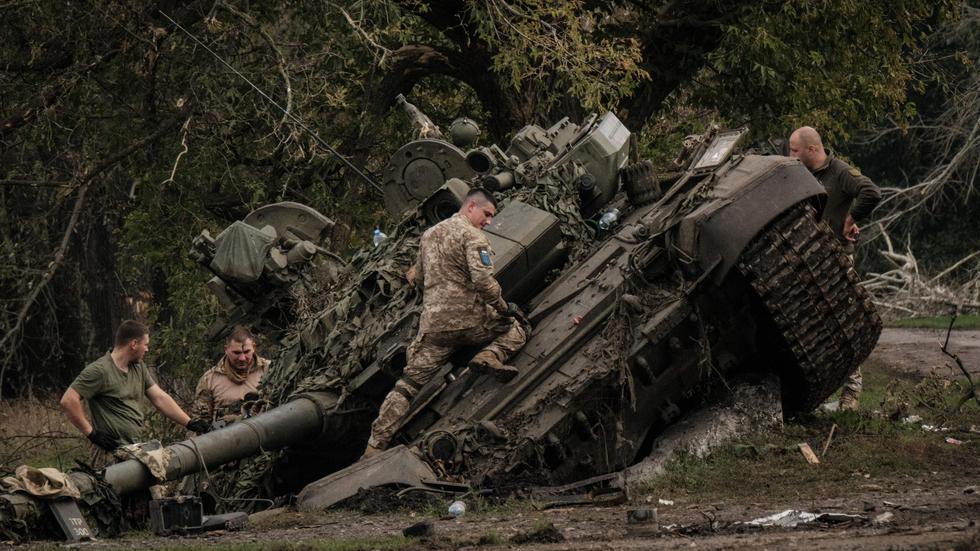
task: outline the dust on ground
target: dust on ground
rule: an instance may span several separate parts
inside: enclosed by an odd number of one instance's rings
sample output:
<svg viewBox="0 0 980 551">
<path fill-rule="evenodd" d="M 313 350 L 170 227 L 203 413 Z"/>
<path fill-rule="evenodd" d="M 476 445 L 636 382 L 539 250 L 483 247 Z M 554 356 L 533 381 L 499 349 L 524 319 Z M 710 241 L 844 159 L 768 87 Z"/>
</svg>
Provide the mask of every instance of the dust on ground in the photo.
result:
<svg viewBox="0 0 980 551">
<path fill-rule="evenodd" d="M 506 549 L 563 550 L 568 549 L 611 550 L 695 548 L 700 549 L 784 549 L 793 547 L 818 550 L 980 549 L 980 452 L 980 433 L 970 432 L 972 418 L 980 426 L 980 415 L 965 417 L 968 428 L 955 434 L 960 444 L 944 443 L 948 433 L 922 433 L 929 446 L 941 446 L 955 455 L 908 469 L 853 470 L 810 483 L 796 474 L 804 470 L 845 469 L 835 462 L 832 452 L 821 465 L 807 465 L 802 456 L 786 455 L 766 477 L 750 470 L 732 473 L 738 492 L 682 491 L 676 485 L 634 496 L 629 504 L 607 507 L 580 507 L 540 510 L 525 502 L 483 508 L 474 502 L 461 518 L 444 517 L 449 498 L 425 506 L 368 514 L 355 510 L 333 510 L 321 513 L 267 512 L 243 531 L 213 533 L 190 537 L 157 537 L 144 533 L 131 533 L 119 539 L 79 545 L 103 548 L 175 548 L 221 547 L 235 549 Z M 944 330 L 885 329 L 877 349 L 866 364 L 878 380 L 891 374 L 912 379 L 935 376 L 959 376 L 942 368 L 951 361 L 938 350 Z M 841 513 L 861 516 L 857 520 L 841 524 L 808 523 L 794 528 L 757 528 L 744 523 L 789 509 L 818 513 Z M 954 331 L 950 347 L 974 373 L 980 371 L 980 331 Z M 627 510 L 656 507 L 661 531 L 639 530 L 627 523 Z M 402 539 L 402 529 L 424 520 L 433 522 L 433 537 L 420 540 Z M 864 422 L 872 436 L 874 423 L 891 422 L 858 415 L 851 420 L 860 439 Z"/>
</svg>

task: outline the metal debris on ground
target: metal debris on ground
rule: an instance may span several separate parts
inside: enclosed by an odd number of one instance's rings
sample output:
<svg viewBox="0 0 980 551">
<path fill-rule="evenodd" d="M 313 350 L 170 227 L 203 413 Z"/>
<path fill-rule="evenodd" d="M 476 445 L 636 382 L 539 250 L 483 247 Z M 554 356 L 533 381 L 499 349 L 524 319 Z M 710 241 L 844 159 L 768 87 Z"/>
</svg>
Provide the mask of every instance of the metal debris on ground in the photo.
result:
<svg viewBox="0 0 980 551">
<path fill-rule="evenodd" d="M 874 525 L 879 525 L 886 524 L 890 523 L 894 521 L 894 513 L 890 512 L 885 512 L 878 515 L 872 521 Z"/>
<path fill-rule="evenodd" d="M 658 513 L 656 508 L 629 509 L 626 514 L 627 536 L 642 537 L 653 536 L 659 534 L 659 528 Z"/>
<path fill-rule="evenodd" d="M 807 524 L 816 522 L 835 525 L 867 522 L 868 518 L 864 516 L 839 513 L 813 513 L 791 509 L 752 520 L 741 524 L 752 526 L 767 527 L 796 527 L 802 524 Z"/>
<path fill-rule="evenodd" d="M 656 508 L 643 508 L 641 509 L 633 509 L 627 510 L 626 518 L 627 524 L 647 524 L 657 521 L 658 514 Z"/>
</svg>

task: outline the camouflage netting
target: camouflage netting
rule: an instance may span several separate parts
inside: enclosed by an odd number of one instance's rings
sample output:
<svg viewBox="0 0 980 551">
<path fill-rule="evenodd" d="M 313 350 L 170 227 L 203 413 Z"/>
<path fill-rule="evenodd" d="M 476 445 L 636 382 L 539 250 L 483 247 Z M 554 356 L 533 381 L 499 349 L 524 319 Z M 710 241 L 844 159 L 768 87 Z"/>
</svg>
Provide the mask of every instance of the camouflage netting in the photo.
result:
<svg viewBox="0 0 980 551">
<path fill-rule="evenodd" d="M 294 290 L 299 320 L 291 330 L 263 383 L 264 391 L 273 405 L 278 405 L 303 392 L 328 390 L 341 391 L 347 382 L 375 359 L 377 341 L 400 320 L 421 310 L 421 295 L 406 283 L 403 272 L 414 262 L 425 223 L 417 211 L 404 219 L 392 234 L 377 247 L 361 250 L 352 258 L 348 270 L 336 284 L 319 291 L 300 285 Z M 558 216 L 565 245 L 572 259 L 580 258 L 588 251 L 594 232 L 579 213 L 577 188 L 562 178 L 542 175 L 534 187 L 520 187 L 501 195 L 500 208 L 517 199 Z"/>
<path fill-rule="evenodd" d="M 353 256 L 346 271 L 337 282 L 322 289 L 311 289 L 306 285 L 297 285 L 293 290 L 298 321 L 289 331 L 263 382 L 263 393 L 274 408 L 300 393 L 312 391 L 334 391 L 344 400 L 346 384 L 376 358 L 379 340 L 402 320 L 421 312 L 421 295 L 405 281 L 404 272 L 415 261 L 420 237 L 426 225 L 419 211 L 415 211 L 404 219 L 386 240 L 376 247 L 362 250 Z M 497 195 L 502 210 L 509 201 L 518 200 L 554 214 L 560 220 L 564 246 L 572 259 L 579 259 L 589 251 L 595 232 L 579 213 L 578 190 L 562 172 L 568 168 L 553 170 L 536 178 L 537 185 L 518 187 Z M 263 479 L 273 467 L 277 454 L 263 454 L 262 460 L 249 462 L 247 470 L 212 472 L 211 488 L 235 508 L 262 496 Z"/>
</svg>

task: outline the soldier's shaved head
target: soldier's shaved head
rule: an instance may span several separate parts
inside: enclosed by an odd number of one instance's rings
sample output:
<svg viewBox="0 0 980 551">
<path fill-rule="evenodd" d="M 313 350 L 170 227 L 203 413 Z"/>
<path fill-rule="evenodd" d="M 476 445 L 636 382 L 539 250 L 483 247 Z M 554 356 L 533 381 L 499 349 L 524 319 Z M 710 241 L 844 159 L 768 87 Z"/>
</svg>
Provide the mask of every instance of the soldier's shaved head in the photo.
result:
<svg viewBox="0 0 980 551">
<path fill-rule="evenodd" d="M 496 208 L 497 206 L 497 202 L 491 193 L 481 188 L 474 188 L 469 191 L 464 200 L 464 204 L 468 201 L 472 199 L 491 204 Z"/>
<path fill-rule="evenodd" d="M 826 161 L 827 157 L 819 133 L 813 128 L 809 126 L 804 126 L 795 130 L 791 135 L 789 141 L 790 156 L 799 159 L 809 170 L 814 170 L 822 166 Z"/>
<path fill-rule="evenodd" d="M 821 138 L 819 134 L 813 127 L 807 126 L 803 126 L 794 131 L 791 137 L 791 141 L 795 135 L 802 145 L 807 146 L 812 145 L 823 146 Z"/>
</svg>

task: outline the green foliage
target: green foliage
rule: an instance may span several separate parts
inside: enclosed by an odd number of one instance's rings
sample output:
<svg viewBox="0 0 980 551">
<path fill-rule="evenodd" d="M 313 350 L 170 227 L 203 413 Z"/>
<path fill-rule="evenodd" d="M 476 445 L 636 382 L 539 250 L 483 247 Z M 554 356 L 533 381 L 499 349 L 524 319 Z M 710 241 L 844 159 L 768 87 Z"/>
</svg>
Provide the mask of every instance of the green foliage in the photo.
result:
<svg viewBox="0 0 980 551">
<path fill-rule="evenodd" d="M 639 38 L 608 35 L 604 24 L 609 8 L 595 9 L 582 0 L 555 2 L 551 0 L 526 0 L 519 2 L 500 0 L 481 1 L 469 0 L 467 14 L 474 24 L 476 36 L 494 49 L 493 68 L 513 88 L 518 90 L 544 79 L 555 84 L 549 103 L 558 99 L 562 93 L 568 93 L 589 110 L 610 109 L 629 96 L 639 82 L 651 78 L 642 65 Z"/>
<path fill-rule="evenodd" d="M 900 319 L 891 322 L 887 324 L 892 327 L 940 329 L 945 330 L 949 328 L 949 324 L 950 320 L 949 316 L 933 316 L 935 317 Z M 973 330 L 980 329 L 980 316 L 976 315 L 963 315 L 956 318 L 953 325 L 953 330 L 959 330 L 968 329 Z"/>
<path fill-rule="evenodd" d="M 845 140 L 854 131 L 886 117 L 902 122 L 914 115 L 915 107 L 906 100 L 908 87 L 916 83 L 912 63 L 921 53 L 922 41 L 933 23 L 954 12 L 958 2 L 909 1 L 905 2 L 860 2 L 852 0 L 824 0 L 819 2 L 741 3 L 732 21 L 724 23 L 721 44 L 708 57 L 709 62 L 695 86 L 696 100 L 742 120 L 758 131 L 766 130 L 787 131 L 802 125 L 815 126 L 831 142 Z"/>
<path fill-rule="evenodd" d="M 0 367 L 17 375 L 6 390 L 35 379 L 61 385 L 107 346 L 114 324 L 135 314 L 153 320 L 154 361 L 166 375 L 191 378 L 212 360 L 213 348 L 201 336 L 220 312 L 204 286 L 208 274 L 185 258 L 190 240 L 204 228 L 215 233 L 261 204 L 285 199 L 309 204 L 351 229 L 352 238 L 330 243 L 340 253 L 364 242 L 373 226 L 392 227 L 378 195 L 303 130 L 158 12 L 160 6 L 225 60 L 376 180 L 392 152 L 413 135 L 402 114 L 391 109 L 396 93 L 405 93 L 443 129 L 457 116 L 468 115 L 484 127 L 484 143 L 503 140 L 521 125 L 608 108 L 629 116 L 642 153 L 667 161 L 678 140 L 712 122 L 735 125 L 750 121 L 759 133 L 780 132 L 805 121 L 841 138 L 887 114 L 903 120 L 915 112 L 905 93 L 918 77 L 911 64 L 921 52 L 922 36 L 954 10 L 958 2 L 826 0 L 818 3 L 772 2 L 633 3 L 528 0 L 450 3 L 371 0 L 236 5 L 204 2 L 135 4 L 114 0 L 78 4 L 19 2 L 1 7 L 5 23 L 0 29 L 0 252 L 7 261 L 0 265 Z M 42 280 L 66 235 L 67 255 L 49 283 Z M 91 180 L 84 202 L 79 202 L 81 183 Z M 29 303 L 30 292 L 39 285 L 47 287 Z M 146 302 L 149 312 L 130 307 Z"/>
</svg>

